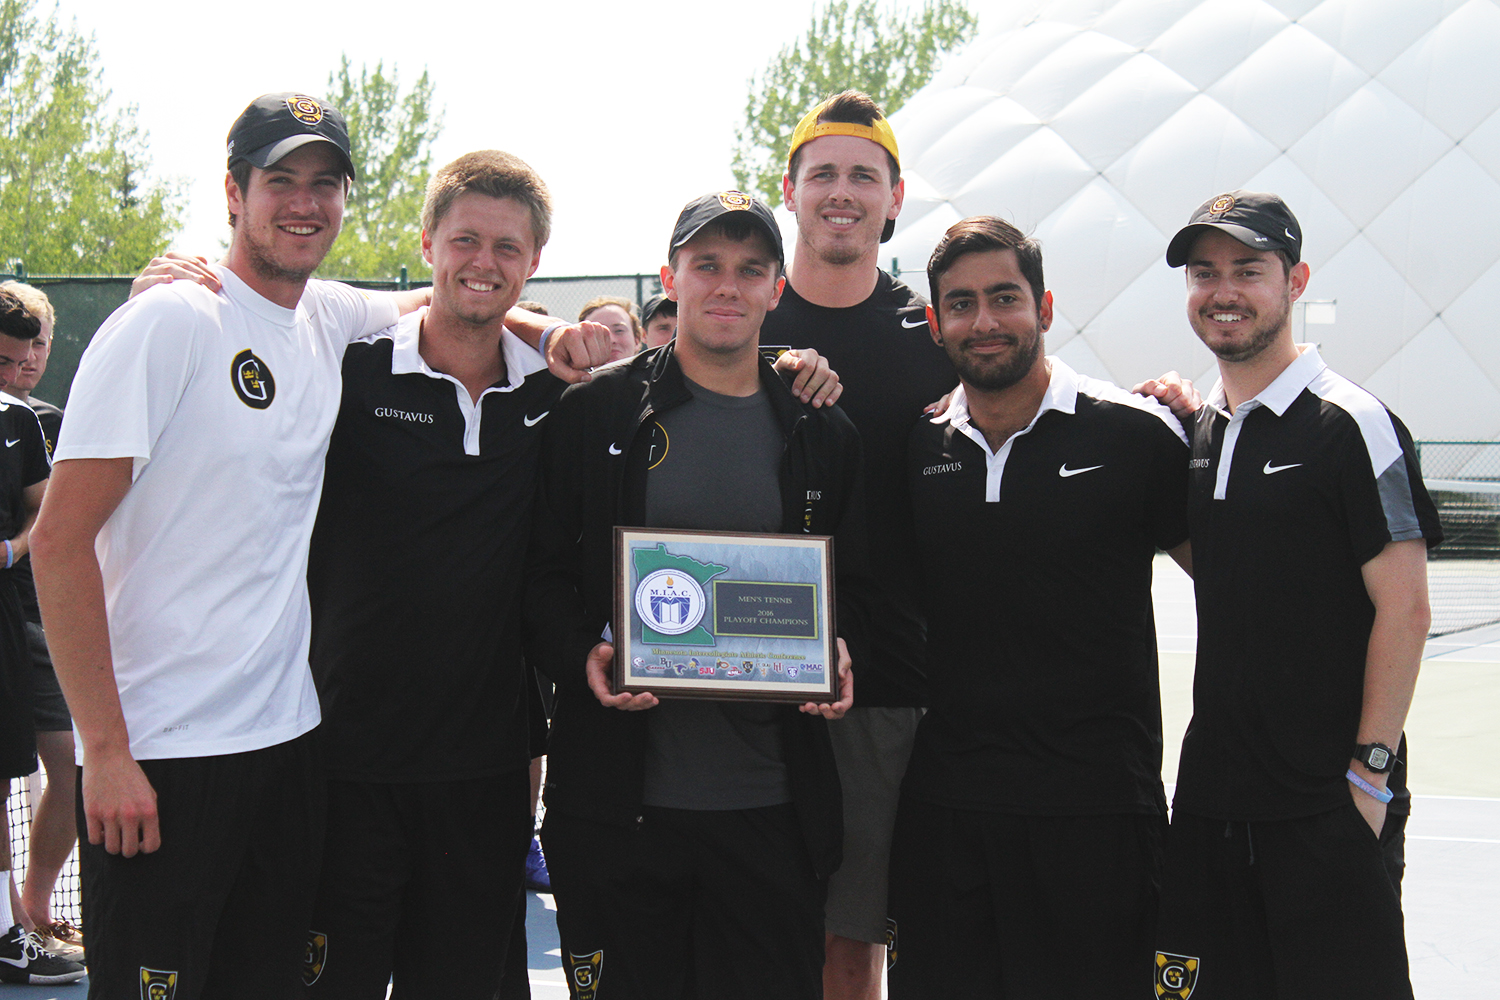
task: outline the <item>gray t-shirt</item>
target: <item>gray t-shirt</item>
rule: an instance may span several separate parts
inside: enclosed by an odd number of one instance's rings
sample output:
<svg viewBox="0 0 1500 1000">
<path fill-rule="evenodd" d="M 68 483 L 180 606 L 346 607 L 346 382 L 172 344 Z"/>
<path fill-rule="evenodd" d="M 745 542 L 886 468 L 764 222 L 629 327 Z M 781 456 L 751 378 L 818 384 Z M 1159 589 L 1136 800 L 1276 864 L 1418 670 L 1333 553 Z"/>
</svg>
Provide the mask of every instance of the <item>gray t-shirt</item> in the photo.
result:
<svg viewBox="0 0 1500 1000">
<path fill-rule="evenodd" d="M 778 472 L 784 450 L 784 436 L 764 390 L 746 398 L 716 394 L 688 380 L 694 399 L 659 416 L 646 493 L 646 526 L 724 531 L 777 532 L 783 524 Z M 777 716 L 781 708 L 766 704 L 665 699 L 648 713 L 644 803 L 651 806 L 703 810 L 749 809 L 791 802 Z"/>
</svg>

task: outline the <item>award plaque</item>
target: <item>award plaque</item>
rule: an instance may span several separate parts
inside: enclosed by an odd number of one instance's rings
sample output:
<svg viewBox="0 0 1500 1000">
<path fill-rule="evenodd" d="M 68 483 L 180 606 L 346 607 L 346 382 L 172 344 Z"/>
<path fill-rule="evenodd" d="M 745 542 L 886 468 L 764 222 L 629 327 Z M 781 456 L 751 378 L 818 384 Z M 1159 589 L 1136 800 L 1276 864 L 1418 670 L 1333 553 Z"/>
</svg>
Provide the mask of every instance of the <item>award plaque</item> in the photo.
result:
<svg viewBox="0 0 1500 1000">
<path fill-rule="evenodd" d="M 828 536 L 755 534 L 616 527 L 615 532 L 615 608 L 611 627 L 614 646 L 614 692 L 650 692 L 660 697 L 830 703 L 837 700 L 837 650 L 835 638 L 832 541 Z"/>
</svg>

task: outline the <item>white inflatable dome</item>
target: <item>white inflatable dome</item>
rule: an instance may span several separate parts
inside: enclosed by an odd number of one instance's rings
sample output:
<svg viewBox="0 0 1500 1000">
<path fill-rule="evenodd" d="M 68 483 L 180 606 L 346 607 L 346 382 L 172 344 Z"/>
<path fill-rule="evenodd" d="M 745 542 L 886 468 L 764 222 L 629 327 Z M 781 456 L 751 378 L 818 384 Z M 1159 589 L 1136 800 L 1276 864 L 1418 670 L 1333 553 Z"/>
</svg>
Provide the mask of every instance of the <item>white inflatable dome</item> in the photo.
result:
<svg viewBox="0 0 1500 1000">
<path fill-rule="evenodd" d="M 1001 214 L 1041 239 L 1057 316 L 1047 347 L 1077 369 L 1124 384 L 1173 368 L 1211 385 L 1214 361 L 1185 322 L 1183 274 L 1162 259 L 1168 240 L 1207 197 L 1238 188 L 1279 192 L 1302 222 L 1312 281 L 1294 316 L 1297 336 L 1318 343 L 1329 365 L 1378 394 L 1421 439 L 1488 440 L 1500 437 L 1500 322 L 1483 314 L 1500 305 L 1500 9 L 1495 0 L 1059 0 L 979 5 L 982 33 L 891 119 L 901 145 L 907 197 L 895 236 L 881 257 L 897 257 L 903 271 L 923 268 L 936 239 L 953 221 L 974 214 Z"/>
</svg>

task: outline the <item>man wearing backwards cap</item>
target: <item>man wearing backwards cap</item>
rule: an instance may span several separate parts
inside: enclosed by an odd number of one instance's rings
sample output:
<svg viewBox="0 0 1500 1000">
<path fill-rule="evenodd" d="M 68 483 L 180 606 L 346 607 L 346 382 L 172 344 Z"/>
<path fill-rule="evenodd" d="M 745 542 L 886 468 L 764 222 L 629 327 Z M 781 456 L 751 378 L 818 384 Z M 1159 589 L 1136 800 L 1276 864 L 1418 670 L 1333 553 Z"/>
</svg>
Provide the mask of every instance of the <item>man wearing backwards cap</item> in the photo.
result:
<svg viewBox="0 0 1500 1000">
<path fill-rule="evenodd" d="M 831 728 L 845 798 L 845 862 L 828 887 L 826 991 L 833 1000 L 878 1000 L 887 921 L 887 866 L 899 790 L 924 697 L 923 626 L 915 584 L 917 577 L 912 522 L 903 505 L 907 435 L 927 404 L 952 390 L 958 379 L 949 361 L 928 334 L 925 300 L 876 264 L 881 243 L 890 237 L 904 197 L 896 139 L 880 108 L 865 94 L 848 90 L 810 110 L 794 131 L 783 189 L 785 206 L 798 216 L 797 248 L 784 295 L 762 328 L 762 344 L 815 348 L 839 371 L 846 392 L 840 403 L 862 434 L 872 564 L 884 589 L 871 659 L 858 662 L 860 701 L 845 719 Z"/>
<path fill-rule="evenodd" d="M 853 699 L 852 681 L 841 637 L 840 699 L 830 705 L 661 700 L 650 693 L 612 693 L 608 678 L 614 647 L 600 637 L 612 614 L 614 525 L 836 536 L 838 625 L 858 660 L 867 612 L 857 432 L 838 408 L 817 409 L 794 396 L 758 352 L 760 326 L 783 288 L 781 237 L 769 207 L 739 192 L 720 192 L 690 201 L 678 219 L 660 277 L 679 310 L 676 340 L 596 372 L 593 382 L 566 390 L 547 421 L 526 599 L 530 633 L 529 658 L 558 684 L 543 828 L 565 965 L 576 997 L 651 1000 L 661 997 L 820 997 L 825 878 L 838 863 L 841 836 L 839 788 L 825 720 L 842 717 Z"/>
<path fill-rule="evenodd" d="M 1399 896 L 1381 855 L 1392 773 L 1427 631 L 1426 550 L 1442 537 L 1407 428 L 1372 395 L 1327 368 L 1314 346 L 1292 340 L 1291 308 L 1309 279 L 1298 221 L 1277 195 L 1235 191 L 1207 200 L 1168 245 L 1167 264 L 1186 267 L 1188 321 L 1218 359 L 1220 378 L 1193 423 L 1189 510 L 1199 628 L 1193 719 L 1184 740 L 1167 855 L 1156 961 L 1157 997 L 1411 998 Z"/>
<path fill-rule="evenodd" d="M 322 835 L 323 789 L 309 733 L 320 717 L 308 664 L 309 620 L 305 570 L 329 435 L 338 409 L 341 357 L 350 338 L 378 331 L 426 298 L 425 292 L 377 296 L 310 277 L 339 231 L 352 165 L 345 123 L 338 111 L 302 94 L 263 95 L 245 109 L 229 133 L 226 193 L 232 230 L 229 252 L 213 271 L 218 293 L 190 281 L 154 287 L 117 310 L 97 332 L 78 369 L 48 497 L 32 537 L 36 581 L 56 668 L 78 730 L 87 843 L 81 843 L 91 996 L 276 998 L 295 991 Z"/>
</svg>

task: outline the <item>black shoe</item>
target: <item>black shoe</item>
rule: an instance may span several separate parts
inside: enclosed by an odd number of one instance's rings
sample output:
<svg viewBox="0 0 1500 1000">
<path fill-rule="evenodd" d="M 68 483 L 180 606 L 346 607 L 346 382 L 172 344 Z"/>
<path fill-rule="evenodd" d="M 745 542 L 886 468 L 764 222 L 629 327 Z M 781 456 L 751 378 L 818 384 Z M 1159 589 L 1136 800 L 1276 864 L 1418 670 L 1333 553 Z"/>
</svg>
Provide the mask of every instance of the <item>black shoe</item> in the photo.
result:
<svg viewBox="0 0 1500 1000">
<path fill-rule="evenodd" d="M 20 924 L 12 926 L 0 941 L 0 982 L 40 985 L 56 985 L 76 982 L 86 975 L 86 968 L 77 962 L 56 957 L 45 951 L 39 936 L 27 932 Z"/>
</svg>

